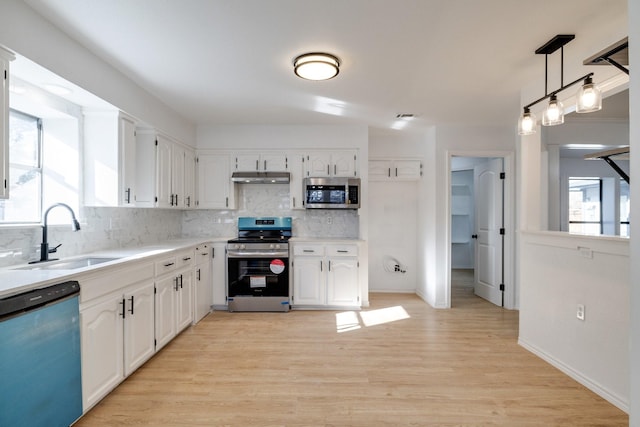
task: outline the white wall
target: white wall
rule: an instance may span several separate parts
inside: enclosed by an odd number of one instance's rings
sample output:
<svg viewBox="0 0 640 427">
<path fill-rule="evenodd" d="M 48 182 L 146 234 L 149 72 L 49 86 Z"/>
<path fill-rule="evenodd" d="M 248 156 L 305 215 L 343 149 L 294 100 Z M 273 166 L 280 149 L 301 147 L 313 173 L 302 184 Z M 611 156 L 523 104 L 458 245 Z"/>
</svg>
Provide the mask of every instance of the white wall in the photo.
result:
<svg viewBox="0 0 640 427">
<path fill-rule="evenodd" d="M 631 232 L 631 266 L 630 281 L 635 286 L 631 286 L 630 309 L 631 313 L 630 332 L 630 358 L 631 363 L 630 370 L 631 383 L 630 398 L 630 425 L 635 427 L 640 426 L 640 285 L 640 261 L 640 233 L 638 227 L 632 227 Z M 631 158 L 631 176 L 640 177 L 640 156 L 632 154 L 640 149 L 640 92 L 640 79 L 636 73 L 631 77 L 630 88 L 630 117 L 634 118 L 630 123 L 630 143 L 632 151 Z M 629 0 L 629 46 L 630 68 L 640 71 L 640 2 L 633 0 Z M 631 185 L 631 212 L 640 212 L 640 186 Z M 639 215 L 632 215 L 632 220 Z"/>
<path fill-rule="evenodd" d="M 371 291 L 416 292 L 421 265 L 418 261 L 418 238 L 416 231 L 422 219 L 419 210 L 420 190 L 424 177 L 418 181 L 397 181 L 389 182 L 373 181 L 369 182 L 369 206 L 370 210 L 369 227 L 369 285 Z M 416 159 L 424 161 L 423 157 L 426 138 L 424 134 L 390 130 L 389 131 L 375 130 L 370 133 L 369 146 L 370 159 Z M 399 264 L 405 272 L 398 272 L 394 270 L 395 263 Z"/>
<path fill-rule="evenodd" d="M 523 262 L 520 273 L 522 278 L 520 313 L 519 343 L 617 406 L 625 411 L 629 411 L 629 361 L 628 342 L 629 320 L 629 241 L 621 238 L 583 237 L 559 232 L 533 233 L 523 232 L 520 256 L 528 262 Z M 579 320 L 576 316 L 578 303 L 585 305 L 585 320 Z"/>
<path fill-rule="evenodd" d="M 98 57 L 33 11 L 27 4 L 19 0 L 1 0 L 0 5 L 0 44 L 48 69 L 58 75 L 105 100 L 120 109 L 179 140 L 190 145 L 195 145 L 195 126 L 169 107 L 143 89 L 126 76 Z"/>
<path fill-rule="evenodd" d="M 630 240 L 612 237 L 583 237 L 569 234 L 540 231 L 547 212 L 542 212 L 541 192 L 542 172 L 541 151 L 542 143 L 540 133 L 522 138 L 518 147 L 519 177 L 518 184 L 519 204 L 519 238 L 518 255 L 520 290 L 520 342 L 572 376 L 583 384 L 620 407 L 629 409 L 629 366 L 628 341 L 629 255 L 624 251 Z M 595 25 L 580 33 L 564 52 L 565 76 L 580 76 L 589 71 L 595 71 L 594 81 L 607 91 L 626 83 L 627 77 L 616 68 L 603 66 L 586 68 L 582 65 L 584 59 L 627 36 L 627 16 L 618 10 L 602 10 L 602 19 Z M 544 87 L 544 75 L 521 91 L 521 104 L 525 105 L 538 98 Z M 576 308 L 581 301 L 585 301 L 587 317 L 583 323 L 576 323 Z M 568 90 L 559 98 L 568 106 L 575 102 L 573 90 Z M 593 258 L 581 256 L 580 246 L 593 249 Z M 564 133 L 570 131 L 569 122 L 558 130 Z M 541 103 L 533 111 L 538 115 L 545 103 Z M 559 87 L 556 83 L 550 83 L 551 88 Z M 582 134 L 581 139 L 590 137 Z"/>
</svg>

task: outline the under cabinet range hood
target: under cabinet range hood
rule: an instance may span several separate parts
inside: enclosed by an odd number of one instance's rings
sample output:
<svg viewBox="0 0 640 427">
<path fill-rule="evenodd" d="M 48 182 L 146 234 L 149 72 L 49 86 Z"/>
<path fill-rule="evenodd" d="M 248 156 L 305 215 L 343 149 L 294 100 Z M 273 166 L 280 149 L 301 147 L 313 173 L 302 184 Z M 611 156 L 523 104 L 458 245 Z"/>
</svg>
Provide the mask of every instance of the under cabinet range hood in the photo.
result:
<svg viewBox="0 0 640 427">
<path fill-rule="evenodd" d="M 231 178 L 232 182 L 238 183 L 255 184 L 265 184 L 288 183 L 290 182 L 290 172 L 233 172 Z"/>
</svg>

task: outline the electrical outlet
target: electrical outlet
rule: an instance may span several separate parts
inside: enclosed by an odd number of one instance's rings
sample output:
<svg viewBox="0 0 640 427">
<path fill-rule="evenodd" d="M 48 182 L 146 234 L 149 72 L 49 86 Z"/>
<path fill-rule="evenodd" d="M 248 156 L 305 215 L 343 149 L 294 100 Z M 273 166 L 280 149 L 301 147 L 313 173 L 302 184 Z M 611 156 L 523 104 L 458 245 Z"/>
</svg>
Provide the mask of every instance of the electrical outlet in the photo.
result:
<svg viewBox="0 0 640 427">
<path fill-rule="evenodd" d="M 576 315 L 579 320 L 585 320 L 585 306 L 582 304 L 578 304 L 577 309 Z"/>
<path fill-rule="evenodd" d="M 333 220 L 332 217 L 328 216 L 326 219 L 326 223 L 329 225 L 333 224 Z"/>
<path fill-rule="evenodd" d="M 579 252 L 582 257 L 587 258 L 593 258 L 593 250 L 587 247 L 578 247 Z"/>
</svg>

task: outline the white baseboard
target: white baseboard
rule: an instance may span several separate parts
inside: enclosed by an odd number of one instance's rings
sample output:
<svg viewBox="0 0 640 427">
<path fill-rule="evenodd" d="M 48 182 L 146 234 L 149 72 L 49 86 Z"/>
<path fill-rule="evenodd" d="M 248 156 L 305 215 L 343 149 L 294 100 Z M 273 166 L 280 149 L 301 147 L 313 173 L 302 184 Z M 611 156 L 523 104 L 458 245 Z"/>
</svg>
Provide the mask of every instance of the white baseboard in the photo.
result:
<svg viewBox="0 0 640 427">
<path fill-rule="evenodd" d="M 527 342 L 519 337 L 518 344 L 547 362 L 561 371 L 579 383 L 583 385 L 601 397 L 628 414 L 629 412 L 629 402 L 620 396 L 611 392 L 601 385 L 580 373 L 569 366 L 551 356 L 536 346 Z"/>
</svg>

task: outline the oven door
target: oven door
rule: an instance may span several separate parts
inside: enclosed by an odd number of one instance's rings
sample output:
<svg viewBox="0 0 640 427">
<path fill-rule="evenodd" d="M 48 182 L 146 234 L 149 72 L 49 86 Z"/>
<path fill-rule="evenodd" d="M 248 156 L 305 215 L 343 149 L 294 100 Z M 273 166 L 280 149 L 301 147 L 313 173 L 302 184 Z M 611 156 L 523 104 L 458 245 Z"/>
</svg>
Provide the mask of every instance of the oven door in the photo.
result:
<svg viewBox="0 0 640 427">
<path fill-rule="evenodd" d="M 245 256 L 236 257 L 228 256 L 228 298 L 241 297 L 284 297 L 289 298 L 289 274 L 288 257 L 255 254 L 249 257 Z"/>
</svg>

